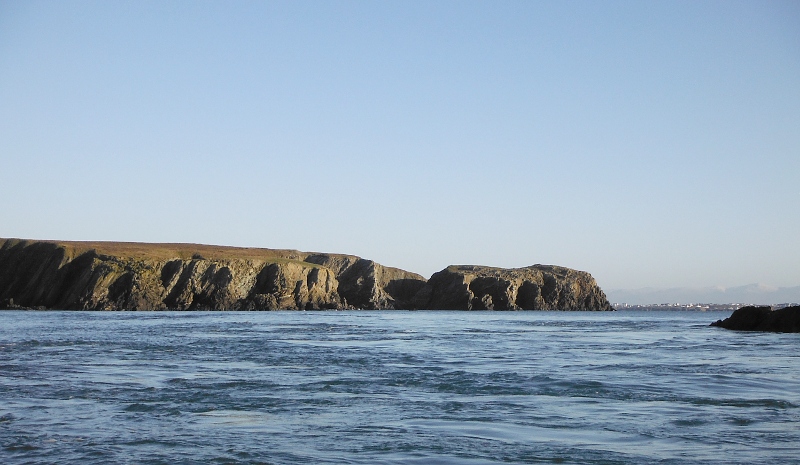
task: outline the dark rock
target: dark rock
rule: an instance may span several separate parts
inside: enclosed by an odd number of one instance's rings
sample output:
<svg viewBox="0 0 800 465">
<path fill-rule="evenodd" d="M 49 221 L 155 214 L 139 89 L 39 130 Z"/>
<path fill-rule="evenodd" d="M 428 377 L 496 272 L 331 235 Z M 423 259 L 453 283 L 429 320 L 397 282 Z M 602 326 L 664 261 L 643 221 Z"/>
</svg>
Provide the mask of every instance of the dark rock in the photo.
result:
<svg viewBox="0 0 800 465">
<path fill-rule="evenodd" d="M 768 306 L 747 306 L 736 310 L 729 318 L 711 323 L 710 325 L 727 329 L 745 331 L 758 331 L 791 333 L 800 332 L 800 306 L 785 307 L 781 309 L 775 310 Z"/>
</svg>

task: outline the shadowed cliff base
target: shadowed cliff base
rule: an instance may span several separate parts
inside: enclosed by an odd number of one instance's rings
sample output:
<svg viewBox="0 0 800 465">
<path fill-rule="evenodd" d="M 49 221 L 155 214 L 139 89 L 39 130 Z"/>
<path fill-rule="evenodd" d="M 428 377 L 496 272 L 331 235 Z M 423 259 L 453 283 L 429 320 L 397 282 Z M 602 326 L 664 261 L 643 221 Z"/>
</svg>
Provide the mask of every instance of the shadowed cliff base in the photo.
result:
<svg viewBox="0 0 800 465">
<path fill-rule="evenodd" d="M 190 244 L 159 244 L 102 242 L 39 241 L 0 238 L 0 309 L 118 310 L 271 310 L 374 309 L 519 310 L 614 310 L 589 273 L 556 266 L 537 265 L 514 270 L 479 266 L 451 266 L 435 274 L 428 280 L 417 274 L 382 265 L 353 255 L 314 253 L 287 250 L 231 247 Z"/>
<path fill-rule="evenodd" d="M 753 331 L 774 332 L 795 333 L 800 332 L 800 306 L 795 306 L 787 307 L 775 310 L 768 306 L 747 306 L 736 310 L 729 318 L 711 323 L 711 326 L 715 326 L 727 329 L 743 331 Z"/>
</svg>

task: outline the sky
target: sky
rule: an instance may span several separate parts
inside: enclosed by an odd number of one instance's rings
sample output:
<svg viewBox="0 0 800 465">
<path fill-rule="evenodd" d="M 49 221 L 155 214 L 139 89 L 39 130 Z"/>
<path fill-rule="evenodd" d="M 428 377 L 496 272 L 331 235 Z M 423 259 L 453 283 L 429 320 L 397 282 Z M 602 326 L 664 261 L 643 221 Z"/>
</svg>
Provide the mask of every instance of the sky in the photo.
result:
<svg viewBox="0 0 800 465">
<path fill-rule="evenodd" d="M 0 238 L 201 243 L 354 254 L 427 276 L 453 263 L 508 267 L 551 263 L 591 272 L 603 289 L 800 285 L 800 3 L 793 1 L 238 1 L 0 1 Z"/>
</svg>

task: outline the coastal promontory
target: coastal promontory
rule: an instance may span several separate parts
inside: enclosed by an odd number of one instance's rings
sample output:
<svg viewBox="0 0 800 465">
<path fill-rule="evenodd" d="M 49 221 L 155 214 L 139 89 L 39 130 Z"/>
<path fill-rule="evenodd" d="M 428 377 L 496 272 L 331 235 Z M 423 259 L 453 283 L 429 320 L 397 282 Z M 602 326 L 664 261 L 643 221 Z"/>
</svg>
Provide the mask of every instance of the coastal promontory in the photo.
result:
<svg viewBox="0 0 800 465">
<path fill-rule="evenodd" d="M 444 309 L 493 310 L 613 310 L 605 295 L 589 273 L 557 266 L 541 265 L 511 269 L 466 265 L 468 266 L 450 266 L 432 276 L 428 282 L 431 287 L 432 298 L 428 304 L 429 308 Z"/>
<path fill-rule="evenodd" d="M 16 239 L 0 239 L 0 309 L 129 310 L 242 310 L 397 309 L 507 310 L 613 310 L 603 292 L 588 273 L 555 266 L 539 265 L 524 268 L 508 269 L 474 266 L 451 266 L 435 274 L 428 280 L 418 274 L 386 266 L 352 255 L 301 252 L 294 250 L 228 247 L 193 244 L 163 244 L 107 242 L 40 241 Z"/>
</svg>

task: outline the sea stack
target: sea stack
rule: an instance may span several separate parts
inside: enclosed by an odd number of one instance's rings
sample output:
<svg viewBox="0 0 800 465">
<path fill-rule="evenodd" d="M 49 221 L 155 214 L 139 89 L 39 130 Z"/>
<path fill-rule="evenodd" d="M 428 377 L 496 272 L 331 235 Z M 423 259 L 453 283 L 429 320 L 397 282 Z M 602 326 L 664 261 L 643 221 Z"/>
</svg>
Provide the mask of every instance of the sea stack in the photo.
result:
<svg viewBox="0 0 800 465">
<path fill-rule="evenodd" d="M 159 244 L 104 242 L 37 241 L 15 239 L 0 239 L 0 308 L 11 309 L 115 310 L 278 310 L 358 309 L 547 310 L 613 310 L 602 291 L 588 273 L 555 266 L 535 265 L 527 268 L 507 269 L 476 266 L 450 266 L 427 280 L 418 274 L 386 266 L 356 256 L 256 248 L 244 248 L 191 244 Z"/>
</svg>

